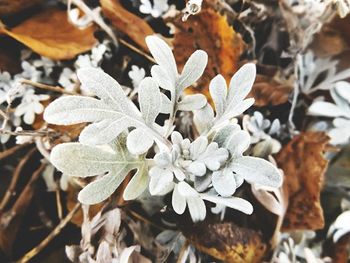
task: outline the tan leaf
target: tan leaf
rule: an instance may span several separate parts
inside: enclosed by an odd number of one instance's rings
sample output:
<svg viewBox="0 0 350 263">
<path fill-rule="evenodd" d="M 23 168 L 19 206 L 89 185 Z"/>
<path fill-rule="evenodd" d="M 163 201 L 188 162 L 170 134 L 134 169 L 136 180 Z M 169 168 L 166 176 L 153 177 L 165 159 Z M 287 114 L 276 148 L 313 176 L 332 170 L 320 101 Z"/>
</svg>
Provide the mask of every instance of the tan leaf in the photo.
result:
<svg viewBox="0 0 350 263">
<path fill-rule="evenodd" d="M 260 107 L 268 105 L 273 106 L 285 103 L 288 101 L 289 94 L 293 91 L 293 87 L 286 84 L 281 84 L 274 80 L 266 76 L 261 75 L 257 75 L 257 77 L 252 89 L 248 97 L 254 97 L 255 101 L 254 105 Z"/>
<path fill-rule="evenodd" d="M 96 41 L 93 34 L 94 34 L 95 27 L 91 26 L 83 30 L 78 29 L 68 22 L 66 12 L 58 9 L 49 9 L 30 18 L 24 22 L 10 30 L 0 26 L 0 32 L 4 33 L 20 42 L 39 54 L 46 57 L 56 60 L 72 59 L 79 54 L 88 51 L 95 45 Z"/>
<path fill-rule="evenodd" d="M 30 8 L 43 1 L 44 0 L 0 0 L 0 16 L 7 16 L 24 10 L 28 8 Z"/>
<path fill-rule="evenodd" d="M 228 82 L 238 68 L 238 64 L 239 58 L 243 51 L 245 45 L 239 34 L 238 35 L 228 23 L 226 17 L 221 15 L 212 9 L 204 9 L 197 15 L 191 16 L 186 23 L 182 22 L 181 16 L 176 17 L 173 22 L 176 27 L 175 36 L 173 41 L 174 49 L 174 53 L 180 68 L 181 69 L 190 55 L 197 49 L 201 49 L 207 52 L 209 58 L 208 65 L 203 76 L 199 81 L 197 87 L 192 87 L 187 90 L 191 93 L 204 93 L 209 99 L 208 85 L 211 79 L 217 74 L 222 74 Z"/>
<path fill-rule="evenodd" d="M 296 137 L 282 149 L 276 157 L 277 164 L 285 173 L 283 188 L 289 199 L 289 203 L 282 227 L 284 231 L 309 229 L 311 230 L 322 229 L 324 225 L 323 211 L 320 202 L 320 193 L 324 179 L 324 175 L 328 165 L 328 161 L 324 157 L 325 149 L 329 141 L 329 137 L 325 133 L 319 132 L 305 132 Z"/>
<path fill-rule="evenodd" d="M 100 2 L 102 9 L 103 13 L 111 22 L 116 29 L 126 35 L 142 48 L 143 50 L 148 51 L 148 49 L 145 40 L 146 36 L 155 34 L 154 33 L 153 29 L 141 18 L 131 13 L 124 8 L 121 4 L 119 0 L 101 0 Z"/>
<path fill-rule="evenodd" d="M 189 228 L 191 232 L 184 232 L 184 234 L 192 244 L 199 250 L 225 262 L 234 263 L 251 263 L 260 262 L 265 254 L 267 246 L 264 242 L 263 237 L 261 232 L 239 226 L 232 222 L 221 222 L 221 221 L 212 223 L 205 221 L 194 225 Z"/>
</svg>

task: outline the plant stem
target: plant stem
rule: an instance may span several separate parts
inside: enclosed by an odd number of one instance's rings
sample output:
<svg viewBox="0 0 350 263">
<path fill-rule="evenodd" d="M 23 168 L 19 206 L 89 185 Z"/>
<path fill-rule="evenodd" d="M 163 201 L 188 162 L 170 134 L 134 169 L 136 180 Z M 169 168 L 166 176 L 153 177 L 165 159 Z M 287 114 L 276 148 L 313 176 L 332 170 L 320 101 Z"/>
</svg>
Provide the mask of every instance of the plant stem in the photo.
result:
<svg viewBox="0 0 350 263">
<path fill-rule="evenodd" d="M 69 212 L 65 218 L 60 221 L 60 222 L 52 232 L 37 246 L 25 254 L 21 259 L 16 262 L 19 263 L 24 263 L 28 262 L 35 256 L 43 250 L 56 236 L 60 234 L 61 230 L 67 225 L 75 214 L 79 209 L 81 206 L 80 202 L 79 204 L 78 202 L 73 209 Z"/>
<path fill-rule="evenodd" d="M 47 90 L 64 94 L 71 95 L 80 95 L 79 93 L 71 91 L 65 90 L 64 88 L 57 86 L 53 86 L 41 83 L 39 83 L 26 79 L 24 79 L 20 81 L 22 84 L 26 84 L 40 89 Z"/>
<path fill-rule="evenodd" d="M 20 175 L 23 168 L 33 154 L 35 153 L 36 149 L 37 148 L 32 148 L 26 155 L 25 157 L 21 159 L 14 171 L 10 184 L 0 204 L 0 211 L 3 211 L 6 207 L 12 196 L 14 196 L 15 192 L 15 189 Z"/>
</svg>

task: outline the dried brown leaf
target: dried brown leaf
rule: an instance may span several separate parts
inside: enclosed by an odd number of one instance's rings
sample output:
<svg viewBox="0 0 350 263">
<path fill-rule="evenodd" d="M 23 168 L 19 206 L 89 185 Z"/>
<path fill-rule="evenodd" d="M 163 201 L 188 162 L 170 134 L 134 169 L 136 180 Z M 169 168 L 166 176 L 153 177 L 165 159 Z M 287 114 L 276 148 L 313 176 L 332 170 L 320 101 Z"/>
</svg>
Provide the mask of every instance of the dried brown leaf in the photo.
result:
<svg viewBox="0 0 350 263">
<path fill-rule="evenodd" d="M 30 8 L 43 1 L 44 0 L 0 0 L 0 16 L 6 16 L 11 15 L 15 13 L 19 12 L 28 8 Z"/>
<path fill-rule="evenodd" d="M 245 45 L 240 35 L 234 31 L 232 27 L 228 23 L 226 17 L 211 9 L 203 9 L 198 15 L 190 17 L 186 23 L 182 23 L 181 16 L 176 17 L 173 22 L 176 27 L 175 36 L 173 41 L 174 53 L 181 69 L 190 55 L 197 49 L 202 49 L 208 53 L 209 61 L 203 76 L 199 81 L 197 86 L 186 89 L 191 93 L 204 93 L 209 99 L 209 94 L 208 85 L 211 79 L 217 74 L 222 74 L 228 82 L 238 68 L 238 64 L 239 58 L 245 47 Z"/>
<path fill-rule="evenodd" d="M 10 30 L 0 26 L 0 33 L 4 33 L 20 42 L 39 54 L 46 57 L 56 60 L 72 59 L 77 55 L 91 49 L 96 43 L 94 36 L 95 27 L 91 26 L 85 29 L 81 30 L 77 28 L 68 22 L 66 12 L 58 9 L 49 9 L 28 19 L 24 22 Z"/>
<path fill-rule="evenodd" d="M 148 51 L 148 49 L 145 40 L 146 36 L 155 34 L 154 33 L 153 29 L 148 25 L 146 21 L 135 15 L 126 10 L 121 4 L 119 0 L 101 0 L 100 2 L 102 9 L 103 13 L 111 22 L 116 29 L 126 35 L 142 48 L 143 50 Z"/>
<path fill-rule="evenodd" d="M 190 227 L 190 232 L 184 232 L 184 234 L 197 249 L 214 257 L 225 262 L 238 263 L 249 263 L 260 262 L 265 254 L 268 246 L 264 243 L 262 233 L 257 231 L 239 226 L 232 222 L 216 222 L 212 223 L 205 221 Z"/>
<path fill-rule="evenodd" d="M 306 132 L 297 136 L 282 149 L 276 158 L 278 165 L 285 173 L 283 188 L 289 199 L 289 203 L 282 227 L 284 231 L 308 229 L 313 230 L 324 228 L 324 220 L 323 211 L 320 202 L 320 193 L 324 179 L 324 175 L 328 165 L 328 161 L 324 157 L 325 149 L 329 141 L 329 137 L 325 133 L 319 132 Z"/>
<path fill-rule="evenodd" d="M 286 84 L 281 84 L 269 77 L 261 75 L 257 75 L 257 77 L 249 96 L 255 99 L 254 105 L 260 107 L 269 105 L 272 106 L 279 105 L 287 102 L 289 96 L 293 89 L 293 87 Z"/>
</svg>

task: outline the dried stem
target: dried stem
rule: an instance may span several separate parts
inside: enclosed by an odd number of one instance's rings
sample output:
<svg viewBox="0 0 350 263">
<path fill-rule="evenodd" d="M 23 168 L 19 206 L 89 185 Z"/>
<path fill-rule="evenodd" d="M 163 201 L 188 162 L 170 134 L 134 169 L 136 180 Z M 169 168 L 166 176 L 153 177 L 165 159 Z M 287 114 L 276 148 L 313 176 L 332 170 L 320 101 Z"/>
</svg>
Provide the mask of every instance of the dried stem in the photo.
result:
<svg viewBox="0 0 350 263">
<path fill-rule="evenodd" d="M 167 230 L 161 226 L 158 225 L 151 221 L 134 211 L 129 209 L 126 209 L 126 213 L 127 212 L 133 217 L 137 219 L 158 229 L 162 231 Z"/>
<path fill-rule="evenodd" d="M 19 150 L 31 144 L 32 143 L 23 143 L 25 144 L 20 144 L 6 150 L 0 153 L 0 160 L 7 158 L 7 157 L 12 155 L 13 154 L 14 154 Z"/>
<path fill-rule="evenodd" d="M 150 62 L 155 63 L 157 62 L 152 58 L 154 57 L 152 57 L 138 48 L 134 46 L 122 39 L 118 38 L 119 42 L 133 51 L 139 54 L 140 55 L 141 55 L 148 59 Z"/>
<path fill-rule="evenodd" d="M 60 222 L 52 232 L 37 246 L 25 254 L 21 259 L 16 262 L 19 263 L 26 263 L 43 250 L 49 243 L 51 241 L 58 235 L 59 235 L 61 231 L 70 221 L 75 214 L 79 209 L 81 206 L 80 202 L 79 204 L 78 202 L 75 206 L 64 219 L 63 218 Z"/>
<path fill-rule="evenodd" d="M 4 210 L 11 198 L 15 193 L 15 189 L 20 175 L 23 168 L 28 161 L 35 152 L 36 150 L 36 148 L 32 148 L 27 154 L 24 158 L 21 159 L 13 173 L 12 179 L 8 188 L 0 204 L 0 212 Z"/>
<path fill-rule="evenodd" d="M 186 262 L 186 260 L 188 256 L 189 242 L 186 240 L 183 245 L 179 253 L 178 259 L 177 259 L 176 263 L 182 263 Z"/>
<path fill-rule="evenodd" d="M 52 137 L 56 137 L 60 135 L 60 133 L 54 131 L 44 130 L 39 131 L 29 130 L 15 131 L 11 131 L 4 129 L 0 129 L 0 134 L 7 134 L 13 136 L 24 136 L 41 137 L 45 137 L 47 136 Z"/>
<path fill-rule="evenodd" d="M 61 221 L 63 217 L 63 210 L 61 202 L 60 191 L 60 190 L 57 186 L 57 189 L 55 191 L 56 200 L 57 208 L 58 217 Z"/>
<path fill-rule="evenodd" d="M 65 90 L 64 88 L 57 86 L 53 86 L 41 83 L 39 83 L 26 79 L 24 79 L 20 81 L 22 82 L 20 83 L 30 85 L 36 88 L 37 88 L 50 91 L 57 92 L 62 94 L 75 95 L 80 95 L 79 93 L 72 91 Z"/>
</svg>

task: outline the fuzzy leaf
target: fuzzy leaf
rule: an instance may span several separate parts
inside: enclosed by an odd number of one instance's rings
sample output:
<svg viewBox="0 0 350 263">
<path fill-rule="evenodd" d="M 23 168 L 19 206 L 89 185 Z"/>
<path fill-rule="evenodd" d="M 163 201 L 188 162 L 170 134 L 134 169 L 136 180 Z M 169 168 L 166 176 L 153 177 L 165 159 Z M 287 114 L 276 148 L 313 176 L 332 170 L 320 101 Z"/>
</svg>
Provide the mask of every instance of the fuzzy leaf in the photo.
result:
<svg viewBox="0 0 350 263">
<path fill-rule="evenodd" d="M 267 161 L 263 159 L 255 157 L 248 156 L 244 156 L 237 159 L 235 159 L 229 164 L 229 168 L 233 170 L 237 174 L 243 178 L 250 183 L 254 183 L 266 186 L 275 187 L 280 187 L 282 183 L 282 177 L 279 171 L 274 165 Z"/>
<path fill-rule="evenodd" d="M 225 198 L 216 196 L 204 195 L 205 194 L 201 195 L 203 199 L 209 201 L 213 203 L 220 204 L 224 205 L 224 206 L 238 210 L 246 214 L 250 214 L 249 215 L 253 213 L 253 207 L 250 202 L 247 201 L 241 198 L 235 197 L 231 197 Z"/>
<path fill-rule="evenodd" d="M 201 134 L 207 131 L 212 127 L 214 120 L 214 112 L 212 108 L 208 103 L 207 105 L 202 108 L 201 109 L 194 112 L 194 116 L 193 120 L 198 131 Z"/>
<path fill-rule="evenodd" d="M 227 169 L 222 169 L 224 170 L 217 171 L 213 173 L 212 178 L 213 187 L 214 187 L 218 194 L 225 197 L 232 196 L 235 192 L 237 187 L 233 172 Z"/>
<path fill-rule="evenodd" d="M 159 65 L 153 65 L 151 69 L 151 74 L 152 76 L 157 82 L 160 87 L 166 90 L 173 91 L 175 90 L 175 83 L 173 83 L 172 79 L 168 76 L 166 71 Z"/>
<path fill-rule="evenodd" d="M 127 165 L 120 167 L 118 171 L 113 171 L 96 180 L 89 184 L 80 191 L 78 195 L 78 199 L 81 203 L 91 205 L 99 203 L 103 201 L 109 197 L 118 187 L 123 181 L 127 175 L 130 169 Z"/>
<path fill-rule="evenodd" d="M 106 144 L 112 141 L 122 132 L 131 126 L 143 130 L 143 134 L 147 134 L 146 138 L 152 137 L 152 143 L 150 139 L 146 141 L 148 149 L 153 142 L 153 137 L 160 137 L 152 125 L 161 108 L 161 97 L 159 89 L 156 83 L 151 78 L 147 78 L 142 81 L 140 85 L 139 103 L 142 111 L 143 119 L 138 109 L 126 96 L 120 85 L 111 77 L 99 69 L 85 68 L 78 71 L 78 75 L 83 86 L 98 96 L 100 100 L 92 98 L 77 96 L 72 96 L 62 97 L 56 100 L 47 107 L 44 114 L 44 119 L 48 122 L 54 124 L 67 125 L 85 122 L 93 122 L 83 129 L 80 137 L 80 141 L 85 144 L 97 145 Z M 141 149 L 135 149 L 134 152 L 139 152 Z"/>
<path fill-rule="evenodd" d="M 172 196 L 172 206 L 174 210 L 177 214 L 183 214 L 186 208 L 186 198 L 179 193 L 178 189 L 178 185 L 175 185 Z"/>
<path fill-rule="evenodd" d="M 201 197 L 190 197 L 186 199 L 190 214 L 193 222 L 196 222 L 204 220 L 206 216 L 206 207 L 204 202 Z"/>
<path fill-rule="evenodd" d="M 67 96 L 65 97 L 61 97 L 50 103 L 48 107 L 44 110 L 44 120 L 50 123 L 60 125 L 70 125 L 85 122 L 98 122 L 104 119 L 111 119 L 115 118 L 122 117 L 122 115 L 110 109 L 106 104 L 99 100 L 92 98 L 80 96 Z"/>
<path fill-rule="evenodd" d="M 139 169 L 136 173 L 131 179 L 124 191 L 123 196 L 124 200 L 129 201 L 127 200 L 132 200 L 137 198 L 145 191 L 148 186 L 149 180 L 148 171 L 148 167 L 144 163 Z"/>
<path fill-rule="evenodd" d="M 68 175 L 75 176 L 83 177 L 94 176 L 107 172 L 111 169 L 124 165 L 124 163 L 118 160 L 119 156 L 112 152 L 96 147 L 85 145 L 78 143 L 64 143 L 56 146 L 51 150 L 50 160 L 55 167 L 62 172 Z"/>
<path fill-rule="evenodd" d="M 158 37 L 154 36 L 149 36 L 147 37 L 146 38 L 146 42 L 149 49 L 152 55 L 156 61 L 159 66 L 164 70 L 171 82 L 171 86 L 175 87 L 175 83 L 178 75 L 175 59 L 172 52 L 170 48 L 163 40 Z"/>
<path fill-rule="evenodd" d="M 217 75 L 216 77 L 212 79 L 209 86 L 209 90 L 212 98 L 215 105 L 216 115 L 218 116 L 222 116 L 223 112 L 224 113 L 226 101 L 227 93 L 226 81 L 222 75 Z"/>
<path fill-rule="evenodd" d="M 153 195 L 164 195 L 170 191 L 171 191 L 174 186 L 173 179 L 173 173 L 168 170 L 162 169 L 158 167 L 153 167 L 149 172 L 150 177 L 149 190 L 152 196 Z"/>
<path fill-rule="evenodd" d="M 188 95 L 186 96 L 178 103 L 177 108 L 178 110 L 183 111 L 189 111 L 198 110 L 202 108 L 207 104 L 207 100 L 205 96 L 202 94 L 197 94 L 193 95 Z"/>
<path fill-rule="evenodd" d="M 86 177 L 91 176 L 102 175 L 102 177 L 91 183 L 82 190 L 78 197 L 82 203 L 93 204 L 103 201 L 111 195 L 124 179 L 128 172 L 134 169 L 140 169 L 142 174 L 145 165 L 144 160 L 137 159 L 131 156 L 126 149 L 125 141 L 126 141 L 125 135 L 123 134 L 109 146 L 100 147 L 85 145 L 78 143 L 66 143 L 55 146 L 51 153 L 50 160 L 57 169 L 68 175 L 73 176 Z M 135 195 L 138 193 L 135 189 Z"/>
<path fill-rule="evenodd" d="M 342 109 L 336 105 L 332 103 L 328 102 L 318 101 L 316 102 L 315 102 L 309 107 L 308 112 L 309 115 L 319 116 L 332 117 L 337 117 L 350 115 Z"/>
<path fill-rule="evenodd" d="M 95 145 L 102 144 L 106 144 L 110 142 L 114 139 L 120 134 L 133 124 L 127 117 L 124 116 L 116 119 L 108 119 L 95 123 L 91 124 L 82 131 L 79 137 L 79 141 L 84 144 Z"/>
<path fill-rule="evenodd" d="M 249 93 L 254 83 L 256 76 L 256 67 L 253 63 L 248 63 L 244 65 L 233 75 L 230 82 L 228 94 L 227 98 L 228 108 L 233 108 L 243 100 Z"/>
<path fill-rule="evenodd" d="M 206 52 L 202 50 L 197 50 L 191 55 L 187 61 L 179 78 L 177 85 L 177 91 L 180 95 L 183 90 L 191 85 L 197 81 L 202 75 L 204 71 L 208 61 L 208 56 Z"/>
<path fill-rule="evenodd" d="M 127 147 L 129 151 L 133 154 L 138 155 L 142 154 L 148 151 L 152 146 L 154 142 L 153 138 L 148 135 L 144 130 L 145 129 L 133 129 L 129 134 L 127 138 Z"/>
<path fill-rule="evenodd" d="M 153 124 L 156 118 L 160 111 L 162 102 L 161 93 L 158 87 L 158 85 L 152 78 L 148 77 L 144 79 L 140 82 L 139 89 L 139 99 L 142 116 L 146 123 L 146 124 L 151 125 Z"/>
</svg>

